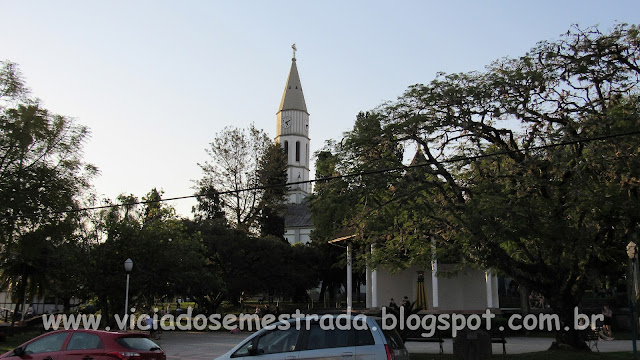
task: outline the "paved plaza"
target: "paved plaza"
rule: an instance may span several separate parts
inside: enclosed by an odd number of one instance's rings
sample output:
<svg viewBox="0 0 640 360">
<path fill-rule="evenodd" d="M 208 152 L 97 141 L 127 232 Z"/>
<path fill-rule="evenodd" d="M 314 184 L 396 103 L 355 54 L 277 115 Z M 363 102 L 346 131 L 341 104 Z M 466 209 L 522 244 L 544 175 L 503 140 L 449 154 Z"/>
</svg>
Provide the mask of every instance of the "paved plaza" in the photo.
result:
<svg viewBox="0 0 640 360">
<path fill-rule="evenodd" d="M 165 351 L 167 355 L 167 360 L 211 360 L 223 354 L 247 337 L 251 333 L 232 334 L 224 332 L 175 332 L 164 332 L 157 342 Z M 549 348 L 553 340 L 552 338 L 512 337 L 507 339 L 507 353 L 511 354 L 543 351 Z M 630 340 L 615 340 L 613 341 L 599 341 L 598 347 L 601 352 L 632 351 L 632 344 Z M 406 344 L 409 353 L 438 353 L 438 343 L 422 343 L 410 342 Z M 449 354 L 453 353 L 452 339 L 445 339 L 443 346 L 444 352 Z M 493 354 L 502 354 L 502 344 L 493 344 Z"/>
</svg>

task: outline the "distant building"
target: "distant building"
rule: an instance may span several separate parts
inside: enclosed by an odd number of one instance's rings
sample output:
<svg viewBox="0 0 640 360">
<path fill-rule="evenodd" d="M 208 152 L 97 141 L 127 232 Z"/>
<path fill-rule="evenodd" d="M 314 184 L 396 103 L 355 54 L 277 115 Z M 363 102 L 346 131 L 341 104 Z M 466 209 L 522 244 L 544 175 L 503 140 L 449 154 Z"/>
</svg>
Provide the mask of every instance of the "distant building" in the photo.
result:
<svg viewBox="0 0 640 360">
<path fill-rule="evenodd" d="M 293 183 L 310 180 L 310 149 L 309 126 L 309 116 L 296 63 L 295 48 L 289 75 L 285 87 L 277 114 L 276 140 L 284 149 L 287 155 L 288 162 L 287 173 L 287 183 Z M 289 203 L 285 217 L 285 238 L 292 244 L 310 242 L 310 234 L 313 229 L 310 210 L 305 200 L 311 191 L 311 185 L 307 183 L 290 185 L 288 196 Z"/>
</svg>

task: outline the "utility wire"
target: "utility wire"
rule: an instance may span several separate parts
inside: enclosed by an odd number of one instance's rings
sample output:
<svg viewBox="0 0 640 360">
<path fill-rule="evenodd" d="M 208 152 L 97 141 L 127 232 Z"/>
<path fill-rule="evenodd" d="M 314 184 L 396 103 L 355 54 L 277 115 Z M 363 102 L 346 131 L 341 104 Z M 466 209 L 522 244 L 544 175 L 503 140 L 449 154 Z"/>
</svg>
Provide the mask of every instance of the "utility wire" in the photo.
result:
<svg viewBox="0 0 640 360">
<path fill-rule="evenodd" d="M 340 175 L 330 176 L 317 179 L 308 180 L 279 184 L 252 187 L 234 190 L 229 190 L 212 193 L 197 194 L 152 200 L 140 201 L 116 204 L 111 204 L 49 212 L 45 214 L 28 214 L 8 216 L 0 216 L 0 219 L 15 218 L 42 217 L 45 215 L 56 215 L 68 213 L 74 213 L 114 208 L 157 203 L 204 197 L 211 195 L 223 195 L 251 191 L 256 191 L 295 185 L 306 184 L 342 179 L 379 174 L 388 172 L 399 171 L 428 166 L 438 163 L 452 163 L 464 161 L 473 161 L 486 158 L 533 151 L 596 141 L 602 141 L 614 138 L 639 135 L 640 130 L 628 132 L 606 135 L 588 138 L 582 138 L 555 143 L 519 149 L 499 151 L 489 153 L 470 156 L 457 156 L 439 161 L 433 160 L 422 163 L 391 168 L 387 168 Z"/>
</svg>

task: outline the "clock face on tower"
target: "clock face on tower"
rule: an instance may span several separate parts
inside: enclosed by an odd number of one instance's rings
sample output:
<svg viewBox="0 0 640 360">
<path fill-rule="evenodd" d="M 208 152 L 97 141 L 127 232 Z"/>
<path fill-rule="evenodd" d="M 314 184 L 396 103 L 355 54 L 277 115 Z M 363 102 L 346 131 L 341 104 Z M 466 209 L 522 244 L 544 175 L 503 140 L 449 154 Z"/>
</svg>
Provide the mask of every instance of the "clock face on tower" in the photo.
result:
<svg viewBox="0 0 640 360">
<path fill-rule="evenodd" d="M 286 116 L 282 118 L 283 127 L 285 128 L 289 128 L 291 125 L 291 118 L 288 116 Z"/>
</svg>

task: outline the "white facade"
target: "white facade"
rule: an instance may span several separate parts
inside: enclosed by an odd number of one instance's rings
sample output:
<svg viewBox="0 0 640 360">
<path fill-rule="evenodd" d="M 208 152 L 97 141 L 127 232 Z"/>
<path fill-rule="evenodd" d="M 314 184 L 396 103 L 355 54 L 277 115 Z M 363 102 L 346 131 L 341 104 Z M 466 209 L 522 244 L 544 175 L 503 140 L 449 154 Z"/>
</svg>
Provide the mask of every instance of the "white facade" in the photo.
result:
<svg viewBox="0 0 640 360">
<path fill-rule="evenodd" d="M 499 308 L 498 281 L 497 276 L 490 273 L 469 268 L 461 271 L 452 277 L 439 277 L 436 269 L 440 271 L 453 271 L 453 265 L 433 263 L 431 269 L 425 269 L 414 267 L 398 272 L 393 273 L 383 268 L 379 268 L 373 271 L 369 270 L 367 278 L 367 307 L 377 307 L 388 306 L 392 297 L 398 304 L 404 296 L 408 296 L 411 301 L 415 301 L 417 297 L 417 283 L 419 271 L 424 271 L 424 284 L 428 301 L 428 310 L 433 311 L 454 312 L 477 311 Z"/>
<path fill-rule="evenodd" d="M 286 229 L 284 236 L 287 241 L 291 244 L 299 244 L 297 243 L 305 244 L 309 243 L 311 240 L 310 236 L 312 228 L 301 227 L 299 228 L 292 228 Z"/>
</svg>

